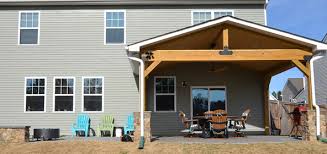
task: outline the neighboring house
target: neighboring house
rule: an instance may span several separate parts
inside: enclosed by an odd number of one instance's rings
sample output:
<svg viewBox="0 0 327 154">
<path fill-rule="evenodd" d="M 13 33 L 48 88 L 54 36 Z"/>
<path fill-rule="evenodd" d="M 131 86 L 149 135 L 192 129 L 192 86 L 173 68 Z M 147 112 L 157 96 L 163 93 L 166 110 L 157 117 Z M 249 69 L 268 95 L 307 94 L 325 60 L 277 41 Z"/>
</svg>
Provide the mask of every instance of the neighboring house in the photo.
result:
<svg viewBox="0 0 327 154">
<path fill-rule="evenodd" d="M 282 91 L 282 101 L 285 102 L 299 103 L 307 101 L 306 100 L 306 96 L 307 96 L 304 91 L 305 87 L 305 78 L 288 78 L 287 82 L 286 82 Z"/>
<path fill-rule="evenodd" d="M 268 86 L 270 77 L 278 72 L 290 69 L 292 62 L 304 62 L 304 57 L 310 56 L 317 50 L 327 49 L 327 45 L 320 42 L 265 26 L 267 0 L 190 0 L 178 1 L 164 0 L 160 1 L 154 0 L 143 1 L 127 0 L 118 1 L 86 0 L 59 1 L 54 0 L 0 0 L 0 118 L 0 125 L 29 125 L 33 128 L 60 127 L 62 135 L 71 135 L 70 128 L 79 113 L 88 113 L 91 118 L 91 128 L 96 128 L 101 116 L 108 114 L 115 117 L 115 126 L 123 126 L 129 114 L 140 111 L 139 77 L 138 64 L 129 60 L 127 56 L 142 57 L 146 65 L 146 110 L 152 111 L 151 128 L 153 135 L 177 135 L 183 126 L 178 119 L 178 111 L 184 111 L 189 118 L 201 115 L 207 110 L 226 109 L 229 115 L 241 115 L 244 110 L 251 109 L 251 115 L 247 123 L 247 130 L 255 131 L 262 134 L 264 130 L 269 130 Z"/>
<path fill-rule="evenodd" d="M 317 104 L 322 105 L 327 105 L 327 56 L 324 56 L 324 57 L 318 60 L 314 63 L 315 78 L 316 94 L 316 98 Z M 326 34 L 323 40 L 323 42 L 327 43 L 327 34 Z"/>
<path fill-rule="evenodd" d="M 269 94 L 269 101 L 274 102 L 278 102 L 278 99 L 274 96 L 271 94 Z"/>
</svg>

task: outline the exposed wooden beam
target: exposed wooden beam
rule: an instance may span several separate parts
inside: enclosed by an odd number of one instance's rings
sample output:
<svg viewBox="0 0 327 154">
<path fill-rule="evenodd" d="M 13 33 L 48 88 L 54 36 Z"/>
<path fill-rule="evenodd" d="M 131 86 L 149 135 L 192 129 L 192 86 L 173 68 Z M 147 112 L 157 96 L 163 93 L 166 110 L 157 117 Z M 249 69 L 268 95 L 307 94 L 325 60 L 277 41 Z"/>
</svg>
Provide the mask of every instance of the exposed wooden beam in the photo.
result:
<svg viewBox="0 0 327 154">
<path fill-rule="evenodd" d="M 312 84 L 315 84 L 311 82 L 311 75 L 310 71 L 311 73 L 310 68 L 310 62 L 308 62 L 310 61 L 306 62 L 306 67 L 308 70 L 309 74 L 307 75 L 307 79 L 308 95 L 308 103 L 310 110 L 313 110 L 312 93 Z"/>
<path fill-rule="evenodd" d="M 299 67 L 299 70 L 307 76 L 309 76 L 310 72 L 309 69 L 298 60 L 292 60 L 292 61 L 295 65 L 298 69 Z"/>
<path fill-rule="evenodd" d="M 229 37 L 228 28 L 224 28 L 223 31 L 223 47 L 227 47 L 228 49 L 229 45 Z"/>
<path fill-rule="evenodd" d="M 265 135 L 269 135 L 270 133 L 270 125 L 269 114 L 270 116 L 269 111 L 270 111 L 269 108 L 269 85 L 271 80 L 271 76 L 267 75 L 269 76 L 265 75 L 267 76 L 264 76 L 263 90 L 264 98 L 264 123 Z"/>
<path fill-rule="evenodd" d="M 219 53 L 222 49 L 220 50 L 157 50 L 153 51 L 153 58 L 149 61 L 249 61 L 253 60 L 257 61 L 264 60 L 303 60 L 305 56 L 312 55 L 312 53 L 301 49 L 232 49 L 233 53 L 232 55 L 220 55 Z"/>
<path fill-rule="evenodd" d="M 144 77 L 147 77 L 158 65 L 162 62 L 160 61 L 153 61 L 155 62 L 151 62 L 153 63 L 149 65 L 151 66 L 148 66 L 144 72 Z"/>
</svg>

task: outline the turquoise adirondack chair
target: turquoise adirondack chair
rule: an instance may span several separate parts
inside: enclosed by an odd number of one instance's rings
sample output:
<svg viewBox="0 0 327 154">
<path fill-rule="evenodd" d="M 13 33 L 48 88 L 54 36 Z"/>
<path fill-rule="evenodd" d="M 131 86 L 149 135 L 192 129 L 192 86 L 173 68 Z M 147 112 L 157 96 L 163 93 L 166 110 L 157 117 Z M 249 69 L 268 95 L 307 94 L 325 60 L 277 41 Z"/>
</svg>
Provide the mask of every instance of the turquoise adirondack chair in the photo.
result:
<svg viewBox="0 0 327 154">
<path fill-rule="evenodd" d="M 89 132 L 90 124 L 90 117 L 86 114 L 80 114 L 77 116 L 76 123 L 73 124 L 71 128 L 72 132 L 72 135 L 75 136 L 77 131 L 84 131 L 85 135 L 85 137 L 87 137 Z"/>
<path fill-rule="evenodd" d="M 102 117 L 101 122 L 98 126 L 97 129 L 97 135 L 100 136 L 101 136 L 101 131 L 110 131 L 110 136 L 113 137 L 114 124 L 114 120 L 113 116 L 107 115 L 106 115 Z"/>
<path fill-rule="evenodd" d="M 134 131 L 134 115 L 132 114 L 131 113 L 128 117 L 127 121 L 124 127 L 124 134 L 128 134 L 128 132 Z"/>
</svg>

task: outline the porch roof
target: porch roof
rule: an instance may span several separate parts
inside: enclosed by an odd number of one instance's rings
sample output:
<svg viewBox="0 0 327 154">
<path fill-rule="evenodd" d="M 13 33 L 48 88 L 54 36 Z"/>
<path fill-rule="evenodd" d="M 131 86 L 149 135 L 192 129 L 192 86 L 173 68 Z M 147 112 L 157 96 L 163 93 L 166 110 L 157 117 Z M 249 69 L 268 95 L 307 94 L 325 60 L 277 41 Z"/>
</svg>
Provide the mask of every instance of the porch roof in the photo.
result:
<svg viewBox="0 0 327 154">
<path fill-rule="evenodd" d="M 226 24 L 233 27 L 242 29 L 257 33 L 261 35 L 268 36 L 273 39 L 277 39 L 281 41 L 281 43 L 285 42 L 295 44 L 306 48 L 312 51 L 321 50 L 327 50 L 327 44 L 317 40 L 315 40 L 287 32 L 258 24 L 231 16 L 225 16 L 220 18 L 215 19 L 199 24 L 180 29 L 175 31 L 144 40 L 133 44 L 128 45 L 126 48 L 129 51 L 136 52 L 140 52 L 144 48 L 154 45 L 158 44 L 182 37 L 187 35 L 202 31 L 208 30 L 213 28 L 218 29 L 214 26 L 220 26 Z M 285 48 L 290 48 L 289 46 Z"/>
</svg>

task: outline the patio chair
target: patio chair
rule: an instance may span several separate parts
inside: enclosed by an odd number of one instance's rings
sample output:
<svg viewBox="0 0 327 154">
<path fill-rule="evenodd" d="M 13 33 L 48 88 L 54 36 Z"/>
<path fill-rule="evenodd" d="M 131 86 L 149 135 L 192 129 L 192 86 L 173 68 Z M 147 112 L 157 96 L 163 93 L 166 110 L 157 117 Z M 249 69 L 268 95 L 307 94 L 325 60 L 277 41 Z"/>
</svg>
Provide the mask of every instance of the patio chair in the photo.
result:
<svg viewBox="0 0 327 154">
<path fill-rule="evenodd" d="M 215 110 L 214 113 L 211 118 L 210 123 L 210 130 L 214 136 L 216 134 L 220 134 L 224 135 L 225 138 L 228 138 L 228 125 L 227 127 L 228 122 L 227 117 L 227 113 L 223 110 Z"/>
<path fill-rule="evenodd" d="M 108 131 L 110 132 L 110 136 L 113 137 L 114 124 L 114 120 L 113 116 L 109 115 L 106 115 L 102 117 L 101 122 L 98 126 L 97 129 L 97 135 L 102 137 L 104 133 L 102 132 L 104 131 Z"/>
<path fill-rule="evenodd" d="M 185 129 L 180 132 L 185 133 L 187 133 L 186 137 L 187 136 L 191 136 L 198 133 L 201 133 L 201 131 L 195 131 L 199 129 L 199 124 L 198 120 L 188 119 L 186 117 L 185 113 L 181 111 L 179 113 L 179 118 L 180 118 Z"/>
<path fill-rule="evenodd" d="M 86 114 L 80 114 L 77 116 L 76 123 L 72 124 L 71 131 L 72 129 L 72 136 L 76 136 L 76 133 L 80 131 L 83 131 L 85 135 L 85 137 L 87 137 L 89 132 L 90 126 L 90 119 L 88 115 Z"/>
<path fill-rule="evenodd" d="M 235 129 L 235 135 L 238 136 L 244 136 L 244 132 L 240 131 L 243 129 L 247 129 L 246 128 L 245 124 L 249 116 L 249 114 L 251 110 L 250 109 L 246 109 L 248 110 L 245 110 L 242 114 L 240 118 L 234 119 L 233 118 L 234 124 L 233 128 Z"/>
<path fill-rule="evenodd" d="M 135 115 L 131 114 L 129 115 L 128 116 L 127 121 L 124 127 L 124 135 L 125 135 L 134 131 L 134 116 Z"/>
</svg>

